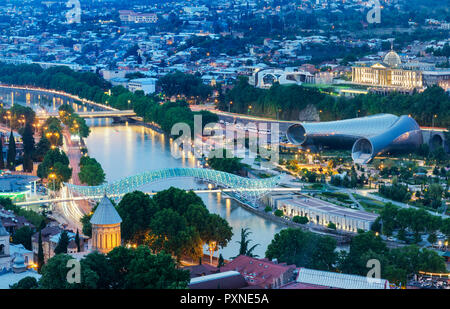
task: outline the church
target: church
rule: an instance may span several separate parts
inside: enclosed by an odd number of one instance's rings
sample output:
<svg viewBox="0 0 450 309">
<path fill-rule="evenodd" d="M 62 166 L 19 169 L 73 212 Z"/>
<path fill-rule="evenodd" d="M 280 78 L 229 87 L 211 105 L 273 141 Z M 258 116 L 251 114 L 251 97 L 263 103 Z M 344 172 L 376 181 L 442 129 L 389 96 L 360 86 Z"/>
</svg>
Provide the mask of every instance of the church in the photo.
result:
<svg viewBox="0 0 450 309">
<path fill-rule="evenodd" d="M 33 252 L 24 248 L 23 245 L 14 245 L 10 244 L 10 234 L 6 231 L 0 219 L 0 275 L 13 271 L 15 273 L 21 273 L 26 272 L 28 268 L 34 264 Z"/>
<path fill-rule="evenodd" d="M 364 65 L 352 67 L 352 82 L 356 84 L 380 87 L 389 87 L 401 89 L 419 89 L 424 87 L 422 72 L 417 70 L 403 69 L 400 56 L 394 51 L 392 50 L 385 55 L 382 63 L 376 63 L 370 66 L 364 66 Z"/>
<path fill-rule="evenodd" d="M 92 226 L 92 234 L 91 245 L 92 251 L 97 251 L 105 254 L 109 252 L 114 248 L 121 245 L 121 231 L 120 227 L 122 220 L 114 206 L 106 195 L 105 195 L 100 202 L 91 219 L 90 222 Z"/>
</svg>

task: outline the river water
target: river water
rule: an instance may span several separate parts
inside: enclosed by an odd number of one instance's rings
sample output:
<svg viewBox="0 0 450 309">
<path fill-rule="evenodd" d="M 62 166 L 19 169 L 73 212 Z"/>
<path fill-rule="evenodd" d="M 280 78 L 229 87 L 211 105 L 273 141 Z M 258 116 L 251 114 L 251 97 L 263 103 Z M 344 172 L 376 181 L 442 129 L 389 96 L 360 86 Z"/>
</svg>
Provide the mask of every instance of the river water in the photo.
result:
<svg viewBox="0 0 450 309">
<path fill-rule="evenodd" d="M 197 167 L 197 162 L 193 156 L 183 156 L 176 158 L 173 154 L 180 154 L 178 149 L 172 145 L 171 140 L 164 135 L 142 126 L 130 124 L 125 124 L 114 125 L 110 119 L 87 120 L 91 128 L 90 136 L 85 140 L 90 156 L 96 158 L 101 164 L 106 174 L 107 181 L 111 181 L 153 169 L 181 167 Z M 200 196 L 211 213 L 215 213 L 226 219 L 233 229 L 234 236 L 228 246 L 220 251 L 225 258 L 235 257 L 238 253 L 241 228 L 250 228 L 252 233 L 250 238 L 254 241 L 249 245 L 260 244 L 254 251 L 260 257 L 265 257 L 265 252 L 275 233 L 281 230 L 282 226 L 257 216 L 242 208 L 239 203 L 221 193 L 201 193 Z M 207 185 L 192 178 L 179 178 L 177 179 L 170 179 L 144 186 L 140 189 L 146 192 L 163 190 L 172 186 L 185 189 L 207 188 Z"/>
<path fill-rule="evenodd" d="M 91 133 L 85 141 L 88 148 L 89 155 L 99 161 L 106 174 L 106 180 L 109 182 L 150 170 L 165 168 L 186 167 L 197 167 L 197 162 L 194 157 L 182 153 L 177 147 L 173 146 L 170 138 L 151 129 L 139 125 L 127 124 L 113 124 L 111 119 L 95 119 L 86 121 L 91 129 Z M 282 226 L 257 216 L 241 207 L 239 203 L 223 194 L 217 193 L 203 193 L 199 195 L 210 212 L 218 214 L 228 221 L 233 230 L 233 237 L 226 248 L 220 250 L 225 259 L 236 256 L 239 251 L 240 232 L 242 228 L 249 228 L 252 233 L 250 237 L 252 241 L 249 245 L 259 244 L 253 252 L 260 257 L 264 257 L 267 248 L 276 233 L 281 230 Z M 146 192 L 163 190 L 172 186 L 184 189 L 193 189 L 206 188 L 207 184 L 197 181 L 192 178 L 179 178 L 177 179 L 170 179 L 144 186 L 139 189 Z M 45 101 L 33 95 L 27 97 L 16 92 L 14 103 L 25 105 L 37 110 L 44 108 L 48 111 L 56 111 L 60 102 L 54 100 Z M 0 99 L 7 103 L 11 104 L 11 91 L 0 91 Z M 80 110 L 87 110 L 83 106 Z"/>
</svg>

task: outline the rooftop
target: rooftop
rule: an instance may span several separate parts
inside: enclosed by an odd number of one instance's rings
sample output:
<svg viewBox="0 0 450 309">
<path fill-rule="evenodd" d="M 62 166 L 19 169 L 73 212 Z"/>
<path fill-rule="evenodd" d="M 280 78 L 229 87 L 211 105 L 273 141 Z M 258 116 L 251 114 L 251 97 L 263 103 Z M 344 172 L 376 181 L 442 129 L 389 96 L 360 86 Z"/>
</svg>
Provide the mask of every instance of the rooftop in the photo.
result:
<svg viewBox="0 0 450 309">
<path fill-rule="evenodd" d="M 280 278 L 283 274 L 296 268 L 295 265 L 288 265 L 285 263 L 278 263 L 270 261 L 267 259 L 259 259 L 246 256 L 240 255 L 231 262 L 221 268 L 222 271 L 237 271 L 242 274 L 250 285 L 256 285 L 264 287 L 272 284 L 274 279 Z"/>
<path fill-rule="evenodd" d="M 327 287 L 345 289 L 390 289 L 389 281 L 384 279 L 370 278 L 354 275 L 331 272 L 310 269 L 304 268 L 300 268 L 296 282 L 299 283 Z"/>
<path fill-rule="evenodd" d="M 9 272 L 2 275 L 0 275 L 0 289 L 9 289 L 9 286 L 16 283 L 22 279 L 26 277 L 33 277 L 37 279 L 38 281 L 41 276 L 41 275 L 34 271 L 28 270 L 28 271 L 20 273 Z"/>
<path fill-rule="evenodd" d="M 90 224 L 102 225 L 106 225 L 117 224 L 122 222 L 122 220 L 120 216 L 114 206 L 106 195 L 105 195 L 100 202 L 92 217 L 90 221 L 92 223 Z"/>
<path fill-rule="evenodd" d="M 291 200 L 286 201 L 286 204 L 290 204 L 316 209 L 317 211 L 326 212 L 330 214 L 355 218 L 362 220 L 372 221 L 376 219 L 379 215 L 359 210 L 342 207 L 333 204 L 319 199 L 313 198 L 307 198 L 301 197 L 303 198 L 295 198 Z"/>
</svg>

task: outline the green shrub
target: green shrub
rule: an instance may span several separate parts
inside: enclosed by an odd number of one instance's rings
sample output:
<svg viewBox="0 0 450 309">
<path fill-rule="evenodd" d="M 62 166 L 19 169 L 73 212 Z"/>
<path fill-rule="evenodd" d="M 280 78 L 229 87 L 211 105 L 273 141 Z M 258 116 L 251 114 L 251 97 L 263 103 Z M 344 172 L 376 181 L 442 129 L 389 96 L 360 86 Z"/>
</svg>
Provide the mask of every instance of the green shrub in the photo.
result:
<svg viewBox="0 0 450 309">
<path fill-rule="evenodd" d="M 278 217 L 282 217 L 283 215 L 283 211 L 279 209 L 277 209 L 276 211 L 275 209 L 274 215 Z"/>
<path fill-rule="evenodd" d="M 336 230 L 336 226 L 333 222 L 329 222 L 327 227 L 330 229 L 332 229 Z"/>
<path fill-rule="evenodd" d="M 301 224 L 307 224 L 309 221 L 307 217 L 303 216 L 294 216 L 292 220 L 293 220 L 293 222 Z"/>
</svg>

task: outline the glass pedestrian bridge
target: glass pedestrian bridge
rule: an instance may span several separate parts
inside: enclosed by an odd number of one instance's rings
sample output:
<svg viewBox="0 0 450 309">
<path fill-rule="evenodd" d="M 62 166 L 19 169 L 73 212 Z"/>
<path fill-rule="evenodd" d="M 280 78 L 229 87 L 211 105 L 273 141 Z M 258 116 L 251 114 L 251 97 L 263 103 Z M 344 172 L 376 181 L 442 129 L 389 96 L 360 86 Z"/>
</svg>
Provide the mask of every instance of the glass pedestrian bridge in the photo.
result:
<svg viewBox="0 0 450 309">
<path fill-rule="evenodd" d="M 121 179 L 113 182 L 107 183 L 97 186 L 83 186 L 66 183 L 67 188 L 73 192 L 88 198 L 94 198 L 105 194 L 110 197 L 117 199 L 125 194 L 133 191 L 144 185 L 166 179 L 180 177 L 189 177 L 201 179 L 218 186 L 231 189 L 230 195 L 241 201 L 253 205 L 255 201 L 261 198 L 275 188 L 280 181 L 283 175 L 278 175 L 270 178 L 260 179 L 251 179 L 224 172 L 210 169 L 196 168 L 166 168 L 156 170 L 148 171 Z"/>
</svg>

